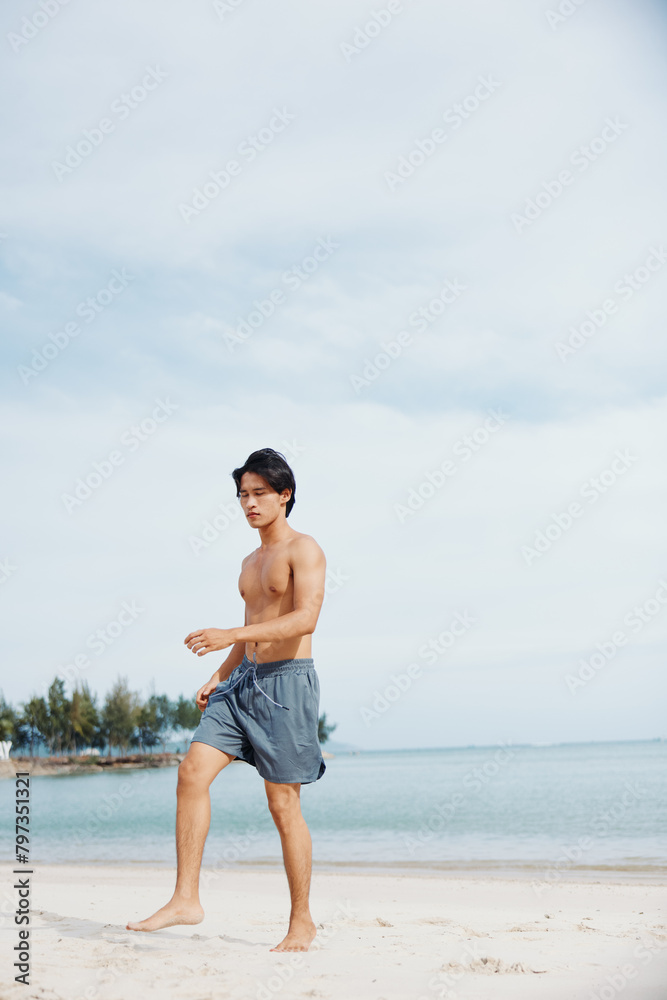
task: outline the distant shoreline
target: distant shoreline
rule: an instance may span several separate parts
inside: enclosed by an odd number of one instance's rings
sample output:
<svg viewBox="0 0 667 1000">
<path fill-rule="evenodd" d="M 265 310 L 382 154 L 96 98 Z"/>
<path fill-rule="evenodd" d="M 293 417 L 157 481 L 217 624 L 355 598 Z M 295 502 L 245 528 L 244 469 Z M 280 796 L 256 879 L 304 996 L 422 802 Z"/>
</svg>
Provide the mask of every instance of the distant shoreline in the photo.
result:
<svg viewBox="0 0 667 1000">
<path fill-rule="evenodd" d="M 18 770 L 30 771 L 31 776 L 49 776 L 69 774 L 87 774 L 143 768 L 158 768 L 178 765 L 184 759 L 185 753 L 160 753 L 156 754 L 133 754 L 125 756 L 86 756 L 16 757 L 0 761 L 0 778 L 12 778 Z"/>
<path fill-rule="evenodd" d="M 125 756 L 72 756 L 32 757 L 22 756 L 0 761 L 0 779 L 9 779 L 14 777 L 17 771 L 28 771 L 31 776 L 53 776 L 102 773 L 106 772 L 167 767 L 177 766 L 185 757 L 185 752 L 179 753 L 166 752 L 149 754 L 132 754 Z M 322 754 L 325 759 L 330 759 L 335 755 L 323 750 Z"/>
</svg>

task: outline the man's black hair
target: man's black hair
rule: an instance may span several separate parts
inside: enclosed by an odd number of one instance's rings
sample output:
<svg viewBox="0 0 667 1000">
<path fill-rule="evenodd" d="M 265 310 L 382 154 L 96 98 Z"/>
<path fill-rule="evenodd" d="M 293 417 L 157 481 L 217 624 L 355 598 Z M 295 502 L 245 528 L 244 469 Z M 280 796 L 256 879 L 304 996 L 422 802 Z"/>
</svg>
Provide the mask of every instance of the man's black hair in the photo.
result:
<svg viewBox="0 0 667 1000">
<path fill-rule="evenodd" d="M 253 452 L 242 467 L 234 469 L 232 473 L 237 489 L 236 497 L 240 496 L 241 480 L 244 473 L 252 472 L 262 476 L 275 491 L 280 494 L 285 489 L 291 489 L 291 495 L 286 505 L 286 517 L 288 516 L 295 502 L 296 485 L 294 475 L 284 456 L 271 448 L 265 448 Z"/>
</svg>

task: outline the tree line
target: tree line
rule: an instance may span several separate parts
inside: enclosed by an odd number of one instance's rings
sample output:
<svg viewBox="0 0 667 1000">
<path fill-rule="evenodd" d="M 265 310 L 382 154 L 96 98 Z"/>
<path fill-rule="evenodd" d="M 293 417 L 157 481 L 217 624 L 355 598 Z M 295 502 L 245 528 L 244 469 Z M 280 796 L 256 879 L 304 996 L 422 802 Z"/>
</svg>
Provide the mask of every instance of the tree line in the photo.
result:
<svg viewBox="0 0 667 1000">
<path fill-rule="evenodd" d="M 182 694 L 175 702 L 164 694 L 151 693 L 143 702 L 138 693 L 130 690 L 126 678 L 117 679 L 101 704 L 85 682 L 76 686 L 68 698 L 64 681 L 56 676 L 44 697 L 34 696 L 16 708 L 9 704 L 0 692 L 0 739 L 12 741 L 12 749 L 28 751 L 31 757 L 43 746 L 53 755 L 78 754 L 85 748 L 93 748 L 101 751 L 127 753 L 130 748 L 145 752 L 160 744 L 163 751 L 169 738 L 178 731 L 191 731 L 198 725 L 201 715 L 192 698 L 186 699 Z"/>
<path fill-rule="evenodd" d="M 143 701 L 138 693 L 130 690 L 126 678 L 118 678 L 100 705 L 86 683 L 77 684 L 68 698 L 64 680 L 56 676 L 45 696 L 34 696 L 16 708 L 9 704 L 0 691 L 0 740 L 12 740 L 12 750 L 28 751 L 31 757 L 43 746 L 53 755 L 76 755 L 89 748 L 102 752 L 126 754 L 131 748 L 142 752 L 151 751 L 159 744 L 165 752 L 167 741 L 178 733 L 190 733 L 198 726 L 201 716 L 193 697 L 188 699 L 181 695 L 174 702 L 165 694 L 152 693 Z M 324 712 L 319 720 L 318 734 L 321 743 L 325 743 L 336 726 L 328 723 Z"/>
</svg>

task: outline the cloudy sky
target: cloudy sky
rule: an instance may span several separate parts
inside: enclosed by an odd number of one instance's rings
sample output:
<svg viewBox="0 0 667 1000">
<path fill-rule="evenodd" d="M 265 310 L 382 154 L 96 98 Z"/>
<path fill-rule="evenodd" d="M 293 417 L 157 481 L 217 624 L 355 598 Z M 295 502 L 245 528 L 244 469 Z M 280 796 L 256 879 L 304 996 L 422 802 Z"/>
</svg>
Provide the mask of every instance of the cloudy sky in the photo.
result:
<svg viewBox="0 0 667 1000">
<path fill-rule="evenodd" d="M 324 708 L 338 726 L 335 738 L 367 748 L 665 737 L 667 578 L 664 537 L 666 427 L 664 305 L 667 280 L 664 7 L 642 0 L 437 3 L 433 0 L 381 3 L 237 0 L 183 4 L 43 1 L 2 9 L 5 89 L 2 237 L 4 524 L 0 597 L 5 620 L 3 692 L 14 703 L 41 692 L 58 672 L 103 694 L 119 674 L 138 692 L 192 693 L 222 658 L 194 659 L 181 642 L 193 628 L 242 624 L 238 564 L 258 540 L 239 515 L 230 472 L 257 447 L 283 450 L 297 475 L 297 501 L 289 523 L 319 540 L 329 560 L 328 594 L 313 643 Z"/>
</svg>

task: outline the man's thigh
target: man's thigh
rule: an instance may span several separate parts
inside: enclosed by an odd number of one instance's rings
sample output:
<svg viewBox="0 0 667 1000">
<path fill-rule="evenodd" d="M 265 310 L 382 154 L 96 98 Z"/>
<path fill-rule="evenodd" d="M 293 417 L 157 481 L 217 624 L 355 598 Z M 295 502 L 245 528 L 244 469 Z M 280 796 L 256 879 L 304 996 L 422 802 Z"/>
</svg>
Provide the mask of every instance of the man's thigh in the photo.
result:
<svg viewBox="0 0 667 1000">
<path fill-rule="evenodd" d="M 245 761 L 250 764 L 254 764 L 254 753 L 247 735 L 245 713 L 239 710 L 237 702 L 238 692 L 233 692 L 228 696 L 209 703 L 192 738 L 191 745 L 204 744 L 218 751 Z"/>
<path fill-rule="evenodd" d="M 318 734 L 319 685 L 314 669 L 296 669 L 260 677 L 259 684 L 268 697 L 264 698 L 260 692 L 256 692 L 253 712 L 247 721 L 247 734 L 254 753 L 254 762 L 261 777 L 270 783 L 280 784 L 309 783 L 317 780 L 325 771 Z M 226 747 L 233 752 L 234 747 Z"/>
<path fill-rule="evenodd" d="M 185 757 L 179 766 L 179 778 L 185 778 L 207 786 L 211 783 L 220 771 L 235 759 L 233 755 L 201 742 L 192 742 Z"/>
</svg>

